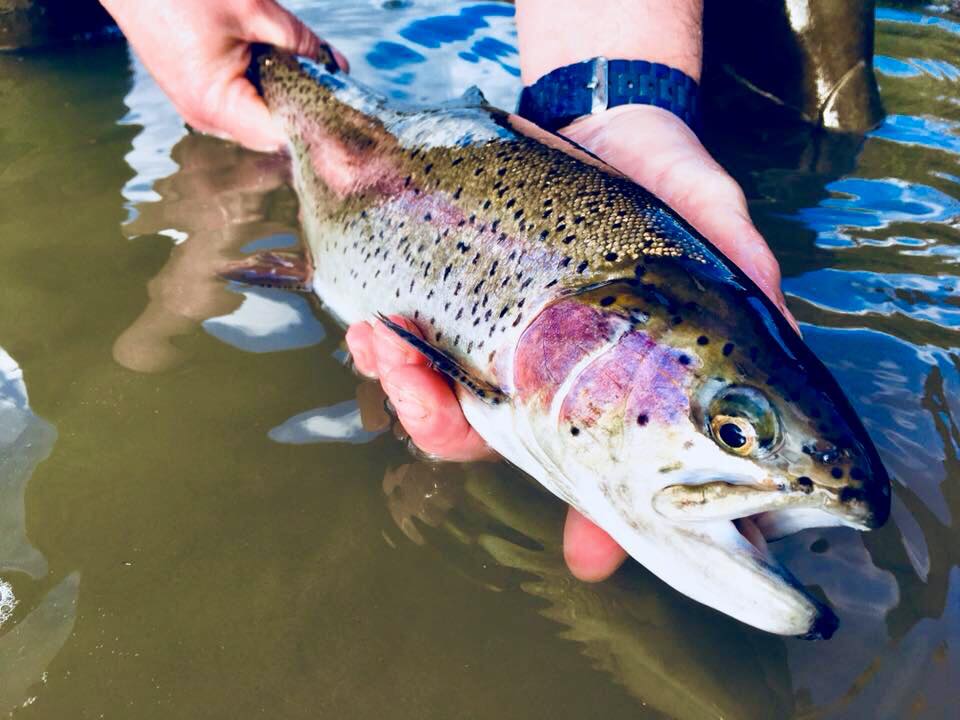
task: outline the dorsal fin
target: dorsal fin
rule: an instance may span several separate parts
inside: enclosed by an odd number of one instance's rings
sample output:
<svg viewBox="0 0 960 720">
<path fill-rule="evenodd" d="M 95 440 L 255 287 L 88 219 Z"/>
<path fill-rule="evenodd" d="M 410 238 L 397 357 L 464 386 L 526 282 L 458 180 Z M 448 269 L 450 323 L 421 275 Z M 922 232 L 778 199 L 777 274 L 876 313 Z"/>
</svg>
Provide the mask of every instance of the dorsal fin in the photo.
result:
<svg viewBox="0 0 960 720">
<path fill-rule="evenodd" d="M 429 360 L 431 367 L 458 383 L 484 402 L 495 405 L 507 402 L 509 398 L 501 389 L 465 368 L 462 364 L 443 351 L 391 320 L 382 313 L 377 316 L 382 323 L 422 354 Z"/>
<path fill-rule="evenodd" d="M 472 85 L 464 91 L 460 97 L 450 100 L 443 104 L 444 107 L 488 107 L 489 103 L 478 86 Z"/>
</svg>

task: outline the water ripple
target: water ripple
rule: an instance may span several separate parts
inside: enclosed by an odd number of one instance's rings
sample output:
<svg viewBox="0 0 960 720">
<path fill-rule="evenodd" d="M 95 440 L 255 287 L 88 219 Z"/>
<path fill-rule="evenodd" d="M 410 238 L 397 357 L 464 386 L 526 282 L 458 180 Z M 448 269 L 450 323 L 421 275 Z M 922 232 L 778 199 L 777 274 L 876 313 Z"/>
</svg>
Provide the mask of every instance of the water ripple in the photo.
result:
<svg viewBox="0 0 960 720">
<path fill-rule="evenodd" d="M 960 201 L 933 187 L 892 178 L 880 179 L 851 178 L 837 180 L 825 187 L 836 196 L 822 200 L 818 206 L 799 210 L 795 216 L 817 233 L 817 244 L 823 247 L 849 247 L 858 245 L 862 239 L 854 231 L 886 228 L 897 222 L 912 222 L 941 223 L 951 221 L 960 215 Z M 910 244 L 925 245 L 925 241 L 918 239 Z"/>
</svg>

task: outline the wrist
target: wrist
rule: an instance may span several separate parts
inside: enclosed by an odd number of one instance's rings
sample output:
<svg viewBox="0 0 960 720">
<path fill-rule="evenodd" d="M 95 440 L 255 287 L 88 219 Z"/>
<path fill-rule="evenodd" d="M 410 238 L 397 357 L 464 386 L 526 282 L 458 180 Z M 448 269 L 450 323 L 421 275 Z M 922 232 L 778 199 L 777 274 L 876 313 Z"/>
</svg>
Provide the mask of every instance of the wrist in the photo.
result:
<svg viewBox="0 0 960 720">
<path fill-rule="evenodd" d="M 674 0 L 668 3 L 651 0 L 637 0 L 627 3 L 586 3 L 575 0 L 517 0 L 516 16 L 523 83 L 529 85 L 547 73 L 557 68 L 600 56 L 610 59 L 644 60 L 671 66 L 699 82 L 702 60 L 702 0 Z"/>
</svg>

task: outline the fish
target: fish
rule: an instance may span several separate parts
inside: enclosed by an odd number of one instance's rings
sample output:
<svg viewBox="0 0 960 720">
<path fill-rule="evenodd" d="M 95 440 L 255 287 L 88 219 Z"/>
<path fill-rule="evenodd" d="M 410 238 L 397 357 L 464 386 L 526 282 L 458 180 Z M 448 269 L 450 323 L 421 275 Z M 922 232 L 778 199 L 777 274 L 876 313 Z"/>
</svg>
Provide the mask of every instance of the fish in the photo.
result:
<svg viewBox="0 0 960 720">
<path fill-rule="evenodd" d="M 316 294 L 323 308 L 344 325 L 379 318 L 451 381 L 468 421 L 495 451 L 610 534 L 636 561 L 677 591 L 730 617 L 770 633 L 818 639 L 833 635 L 839 619 L 773 556 L 767 543 L 805 528 L 841 525 L 865 531 L 883 525 L 890 512 L 890 479 L 859 417 L 835 379 L 756 284 L 662 201 L 581 147 L 487 103 L 477 89 L 438 107 L 403 105 L 378 95 L 338 69 L 331 54 L 316 61 L 257 45 L 248 75 L 286 135 L 306 248 L 303 258 L 274 251 L 239 262 L 224 272 L 227 278 L 301 288 Z M 392 314 L 415 322 L 419 335 L 390 320 Z"/>
</svg>

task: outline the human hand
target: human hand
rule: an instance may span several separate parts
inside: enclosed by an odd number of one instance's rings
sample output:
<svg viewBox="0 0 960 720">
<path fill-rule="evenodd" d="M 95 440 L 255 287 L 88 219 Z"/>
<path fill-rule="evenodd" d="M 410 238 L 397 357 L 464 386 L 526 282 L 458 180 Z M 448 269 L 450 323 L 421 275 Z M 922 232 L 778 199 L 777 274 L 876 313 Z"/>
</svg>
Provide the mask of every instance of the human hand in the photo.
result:
<svg viewBox="0 0 960 720">
<path fill-rule="evenodd" d="M 757 283 L 790 320 L 780 288 L 780 272 L 776 260 L 750 220 L 744 196 L 736 182 L 713 160 L 691 130 L 672 113 L 652 106 L 627 106 L 584 118 L 560 131 L 657 195 L 690 222 Z M 463 461 L 492 458 L 494 454 L 467 422 L 447 381 L 428 367 L 426 359 L 380 323 L 357 323 L 348 329 L 347 341 L 359 373 L 379 378 L 405 429 L 419 449 L 445 459 Z M 571 508 L 564 528 L 564 555 L 572 574 L 585 581 L 603 580 L 615 571 L 627 555 L 602 529 Z M 412 322 L 398 316 L 391 318 L 413 332 L 419 332 Z"/>
<path fill-rule="evenodd" d="M 273 0 L 218 0 L 214 3 L 191 0 L 100 0 L 118 24 L 144 64 L 187 122 L 197 130 L 233 140 L 255 150 L 276 151 L 284 145 L 284 134 L 245 75 L 250 61 L 250 43 L 263 42 L 307 57 L 316 58 L 329 47 L 298 19 Z M 337 63 L 344 70 L 349 69 L 345 57 L 330 49 Z"/>
</svg>

